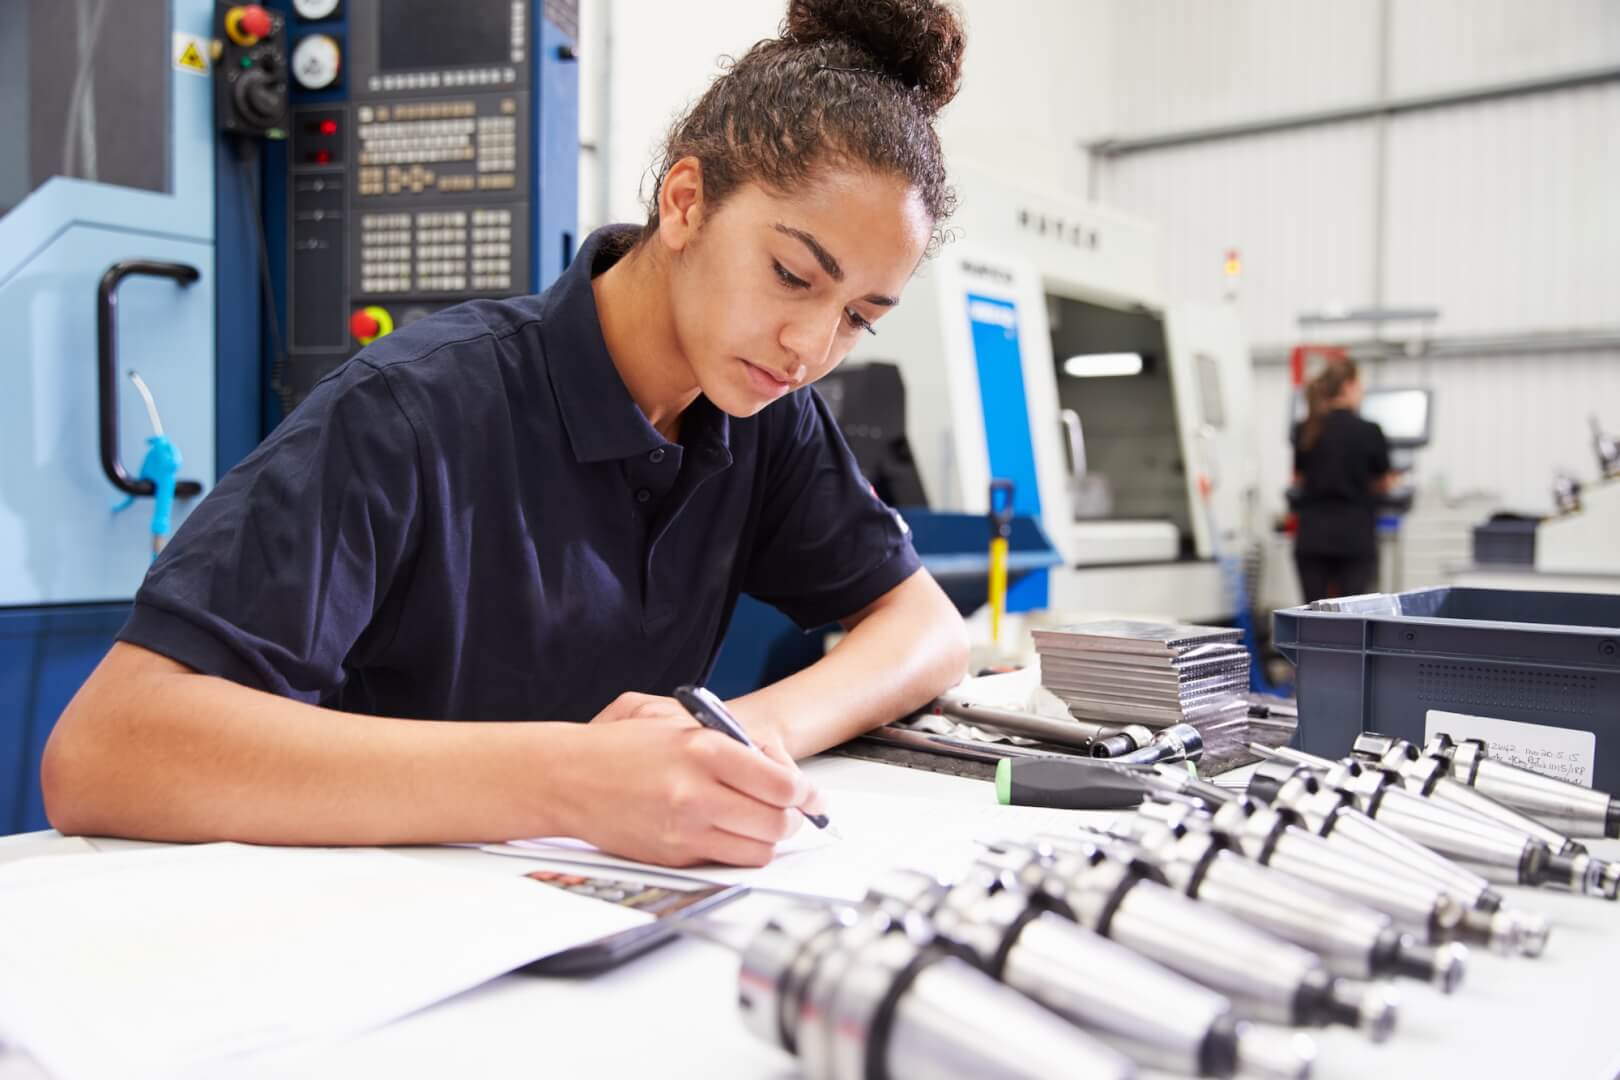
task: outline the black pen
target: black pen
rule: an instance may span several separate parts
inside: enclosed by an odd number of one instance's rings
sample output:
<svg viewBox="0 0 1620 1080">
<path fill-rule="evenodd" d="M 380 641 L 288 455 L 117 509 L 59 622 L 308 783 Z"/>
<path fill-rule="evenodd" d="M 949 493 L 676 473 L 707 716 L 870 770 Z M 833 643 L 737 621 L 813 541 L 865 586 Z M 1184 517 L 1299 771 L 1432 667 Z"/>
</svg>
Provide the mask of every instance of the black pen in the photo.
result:
<svg viewBox="0 0 1620 1080">
<path fill-rule="evenodd" d="M 759 749 L 752 741 L 740 724 L 728 711 L 718 697 L 705 688 L 683 685 L 675 688 L 674 697 L 703 727 L 719 732 L 755 750 Z M 806 818 L 819 829 L 827 829 L 831 823 L 825 814 L 813 814 L 799 808 Z"/>
</svg>

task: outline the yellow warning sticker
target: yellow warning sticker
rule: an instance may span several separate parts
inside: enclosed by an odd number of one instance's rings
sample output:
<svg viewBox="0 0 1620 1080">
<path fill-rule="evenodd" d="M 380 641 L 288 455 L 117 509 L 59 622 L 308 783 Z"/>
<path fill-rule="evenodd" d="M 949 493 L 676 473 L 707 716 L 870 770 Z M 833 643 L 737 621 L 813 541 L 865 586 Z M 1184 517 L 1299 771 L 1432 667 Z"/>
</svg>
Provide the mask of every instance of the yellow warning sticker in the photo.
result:
<svg viewBox="0 0 1620 1080">
<path fill-rule="evenodd" d="M 175 67 L 180 70 L 202 75 L 207 75 L 209 68 L 206 39 L 195 35 L 176 32 L 172 35 L 174 40 L 173 53 Z"/>
</svg>

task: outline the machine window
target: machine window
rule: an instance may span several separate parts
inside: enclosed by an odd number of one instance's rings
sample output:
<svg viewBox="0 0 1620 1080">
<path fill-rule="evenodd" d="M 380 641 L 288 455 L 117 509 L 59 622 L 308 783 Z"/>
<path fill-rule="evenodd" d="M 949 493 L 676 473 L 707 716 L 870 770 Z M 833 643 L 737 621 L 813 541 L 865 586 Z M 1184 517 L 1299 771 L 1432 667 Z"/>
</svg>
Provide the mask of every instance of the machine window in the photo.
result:
<svg viewBox="0 0 1620 1080">
<path fill-rule="evenodd" d="M 172 191 L 169 110 L 170 66 L 150 63 L 150 57 L 165 55 L 169 48 L 169 5 L 166 0 L 6 0 L 0 3 L 0 216 L 54 175 L 164 193 Z"/>
</svg>

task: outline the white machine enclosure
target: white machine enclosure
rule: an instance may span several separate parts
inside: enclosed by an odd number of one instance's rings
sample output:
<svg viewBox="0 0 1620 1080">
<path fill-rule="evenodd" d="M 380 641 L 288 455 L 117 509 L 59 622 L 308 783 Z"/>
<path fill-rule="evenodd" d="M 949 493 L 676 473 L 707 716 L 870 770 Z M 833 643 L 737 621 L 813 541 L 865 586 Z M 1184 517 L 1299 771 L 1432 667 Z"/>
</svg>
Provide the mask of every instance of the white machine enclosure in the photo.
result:
<svg viewBox="0 0 1620 1080">
<path fill-rule="evenodd" d="M 881 321 L 878 335 L 858 345 L 850 359 L 898 363 L 907 391 L 907 429 L 925 489 L 936 509 L 983 514 L 988 508 L 992 439 L 1006 436 L 996 425 L 1026 424 L 1043 524 L 1069 569 L 1052 573 L 1051 607 L 1212 617 L 1233 611 L 1214 557 L 1240 554 L 1252 533 L 1259 470 L 1252 423 L 1252 371 L 1236 311 L 1230 304 L 1165 304 L 1159 228 L 1114 210 L 1006 180 L 979 168 L 956 166 L 951 170 L 960 205 L 940 252 L 922 264 L 901 305 Z M 1139 409 L 1155 409 L 1159 479 L 1177 484 L 1162 514 L 1076 519 L 1071 491 L 1073 472 L 1061 418 L 1064 394 L 1085 393 L 1101 382 Z M 1139 377 L 1075 380 L 1062 375 L 1053 348 L 1059 306 L 1070 300 L 1158 324 L 1170 389 L 1161 400 L 1126 385 Z M 988 415 L 975 334 L 988 324 L 1003 325 L 1022 371 L 1023 408 L 1009 408 L 1002 397 Z M 1159 587 L 1143 591 L 1140 570 L 1153 574 Z M 1200 477 L 1208 479 L 1208 501 L 1201 492 Z"/>
</svg>

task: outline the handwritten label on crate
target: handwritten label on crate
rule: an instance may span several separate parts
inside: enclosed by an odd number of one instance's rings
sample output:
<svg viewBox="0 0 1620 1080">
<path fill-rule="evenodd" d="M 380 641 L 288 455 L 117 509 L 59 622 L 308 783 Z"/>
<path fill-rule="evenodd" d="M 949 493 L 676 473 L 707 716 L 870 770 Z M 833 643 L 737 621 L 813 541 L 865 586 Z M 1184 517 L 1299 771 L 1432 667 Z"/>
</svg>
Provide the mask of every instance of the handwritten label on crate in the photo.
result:
<svg viewBox="0 0 1620 1080">
<path fill-rule="evenodd" d="M 1592 786 L 1596 736 L 1592 732 L 1432 710 L 1426 712 L 1425 741 L 1438 733 L 1444 733 L 1456 740 L 1478 738 L 1486 741 L 1490 757 L 1565 781 Z"/>
</svg>

